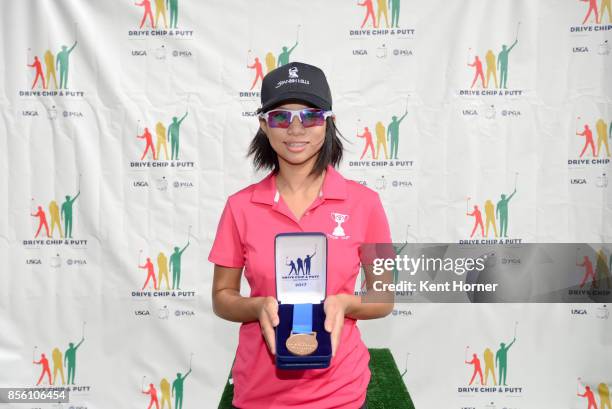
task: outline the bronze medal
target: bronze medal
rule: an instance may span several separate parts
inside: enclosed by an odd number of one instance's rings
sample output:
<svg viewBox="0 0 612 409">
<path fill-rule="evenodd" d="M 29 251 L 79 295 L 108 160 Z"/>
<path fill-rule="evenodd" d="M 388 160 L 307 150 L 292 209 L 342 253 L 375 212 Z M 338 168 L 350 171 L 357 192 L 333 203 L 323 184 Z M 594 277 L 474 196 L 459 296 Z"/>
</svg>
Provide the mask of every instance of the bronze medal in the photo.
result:
<svg viewBox="0 0 612 409">
<path fill-rule="evenodd" d="M 286 346 L 289 351 L 294 355 L 303 356 L 309 355 L 316 351 L 318 344 L 316 337 L 316 332 L 308 333 L 297 333 L 297 334 L 292 331 L 289 337 L 286 341 Z"/>
</svg>

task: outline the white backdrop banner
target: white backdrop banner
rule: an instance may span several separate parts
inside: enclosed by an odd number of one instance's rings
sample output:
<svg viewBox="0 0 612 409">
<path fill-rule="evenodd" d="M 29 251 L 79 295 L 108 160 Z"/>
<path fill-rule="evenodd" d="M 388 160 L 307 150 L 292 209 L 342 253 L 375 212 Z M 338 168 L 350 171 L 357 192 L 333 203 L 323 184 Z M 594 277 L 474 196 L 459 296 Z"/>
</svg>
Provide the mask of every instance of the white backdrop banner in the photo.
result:
<svg viewBox="0 0 612 409">
<path fill-rule="evenodd" d="M 212 267 L 207 258 L 226 197 L 262 177 L 244 155 L 259 125 L 255 116 L 262 76 L 292 60 L 321 66 L 331 86 L 338 126 L 346 140 L 341 174 L 378 191 L 386 210 L 395 242 L 514 244 L 530 242 L 612 242 L 612 188 L 609 184 L 612 128 L 612 13 L 609 0 L 431 0 L 245 1 L 197 0 L 142 1 L 24 0 L 3 2 L 0 78 L 0 214 L 0 283 L 0 387 L 70 386 L 72 403 L 55 406 L 66 408 L 146 408 L 151 397 L 142 393 L 153 382 L 162 403 L 177 380 L 182 384 L 183 409 L 216 407 L 230 371 L 238 339 L 238 325 L 215 317 L 211 304 Z M 612 382 L 612 325 L 607 304 L 399 304 L 387 318 L 359 323 L 367 347 L 390 348 L 417 409 L 611 408 L 609 386 Z M 506 380 L 502 382 L 491 358 L 506 347 Z M 609 270 L 612 261 L 608 250 L 598 266 Z M 487 379 L 481 381 L 475 357 Z"/>
</svg>

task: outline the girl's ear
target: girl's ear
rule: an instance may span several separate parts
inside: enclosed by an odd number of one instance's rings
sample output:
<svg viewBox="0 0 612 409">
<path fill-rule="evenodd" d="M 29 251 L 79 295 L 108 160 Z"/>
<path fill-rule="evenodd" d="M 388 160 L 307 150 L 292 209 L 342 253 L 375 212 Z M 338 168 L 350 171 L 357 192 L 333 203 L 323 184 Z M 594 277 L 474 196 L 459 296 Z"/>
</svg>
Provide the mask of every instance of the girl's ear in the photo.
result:
<svg viewBox="0 0 612 409">
<path fill-rule="evenodd" d="M 267 124 L 265 120 L 260 118 L 259 121 L 261 130 L 268 136 L 268 129 Z"/>
</svg>

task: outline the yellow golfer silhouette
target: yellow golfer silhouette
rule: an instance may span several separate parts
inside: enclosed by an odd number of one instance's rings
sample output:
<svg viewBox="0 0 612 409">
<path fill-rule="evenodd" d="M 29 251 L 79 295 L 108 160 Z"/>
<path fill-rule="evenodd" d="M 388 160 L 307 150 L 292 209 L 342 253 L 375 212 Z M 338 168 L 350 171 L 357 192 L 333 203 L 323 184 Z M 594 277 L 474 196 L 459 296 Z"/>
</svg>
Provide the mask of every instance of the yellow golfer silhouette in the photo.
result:
<svg viewBox="0 0 612 409">
<path fill-rule="evenodd" d="M 47 50 L 43 56 L 46 68 L 46 74 L 47 84 L 46 82 L 47 89 L 50 85 L 50 78 L 53 77 L 54 85 L 55 89 L 58 88 L 57 84 L 55 64 L 55 58 L 53 54 L 50 50 Z"/>
<path fill-rule="evenodd" d="M 57 347 L 52 350 L 53 372 L 53 385 L 55 385 L 58 371 L 59 372 L 61 376 L 62 381 L 62 385 L 65 385 L 65 380 L 64 376 L 63 367 L 62 354 L 60 350 Z"/>
<path fill-rule="evenodd" d="M 496 59 L 495 55 L 491 49 L 489 49 L 485 56 L 486 65 L 487 69 L 486 76 L 485 88 L 489 88 L 490 78 L 491 74 L 493 76 L 495 84 L 495 88 L 498 88 L 497 77 L 496 63 Z"/>
<path fill-rule="evenodd" d="M 494 368 L 495 370 L 494 361 L 494 355 L 490 348 L 486 348 L 484 352 L 485 370 L 485 376 L 484 385 L 487 385 L 489 375 L 489 371 L 490 372 L 493 378 L 494 385 L 497 385 Z"/>
<path fill-rule="evenodd" d="M 485 208 L 486 226 L 485 237 L 488 237 L 489 229 L 489 225 L 492 224 L 495 236 L 497 239 L 498 235 L 495 220 L 495 208 L 491 200 L 486 200 L 484 208 Z"/>
<path fill-rule="evenodd" d="M 163 252 L 160 252 L 157 258 L 158 268 L 159 273 L 158 274 L 158 288 L 161 289 L 162 279 L 164 276 L 166 283 L 166 289 L 168 290 L 170 289 L 168 275 L 168 262 L 167 258 Z"/>
<path fill-rule="evenodd" d="M 594 156 L 599 156 L 601 153 L 601 148 L 602 142 L 605 146 L 606 152 L 606 156 L 610 158 L 610 153 L 609 149 L 607 129 L 606 124 L 601 117 L 596 123 L 596 129 L 598 137 L 597 142 L 597 154 Z"/>
<path fill-rule="evenodd" d="M 388 154 L 385 128 L 381 121 L 378 121 L 375 126 L 375 130 L 377 142 L 376 147 L 376 154 L 375 159 L 379 159 L 380 147 L 382 144 L 384 151 L 385 159 L 388 159 Z"/>
<path fill-rule="evenodd" d="M 51 218 L 51 237 L 53 237 L 54 227 L 56 224 L 58 228 L 58 229 L 60 233 L 60 238 L 64 238 L 61 226 L 60 220 L 60 216 L 59 207 L 56 201 L 54 200 L 49 203 L 49 211 Z"/>
<path fill-rule="evenodd" d="M 380 24 L 381 14 L 384 14 L 386 28 L 389 28 L 388 17 L 388 11 L 387 0 L 378 0 L 377 3 L 377 26 L 380 27 Z"/>
<path fill-rule="evenodd" d="M 266 68 L 267 72 L 268 73 L 276 68 L 276 59 L 273 53 L 272 52 L 268 52 L 265 57 Z"/>
<path fill-rule="evenodd" d="M 156 7 L 155 18 L 155 27 L 158 27 L 158 21 L 160 14 L 162 15 L 164 23 L 164 28 L 168 28 L 167 24 L 166 15 L 166 10 L 165 1 L 163 0 L 155 0 Z"/>
<path fill-rule="evenodd" d="M 166 401 L 168 404 L 168 409 L 172 409 L 171 400 L 171 394 L 170 385 L 169 381 L 165 378 L 163 378 L 160 383 L 161 395 L 161 409 L 164 409 Z"/>
<path fill-rule="evenodd" d="M 162 122 L 158 122 L 155 127 L 157 138 L 156 149 L 157 155 L 157 159 L 159 159 L 161 155 L 160 147 L 163 147 L 166 161 L 168 158 L 167 147 L 166 136 L 166 129 Z"/>
<path fill-rule="evenodd" d="M 610 392 L 607 384 L 605 383 L 600 383 L 598 386 L 598 391 L 600 399 L 600 408 L 598 409 L 612 409 L 612 407 L 610 399 Z"/>
</svg>

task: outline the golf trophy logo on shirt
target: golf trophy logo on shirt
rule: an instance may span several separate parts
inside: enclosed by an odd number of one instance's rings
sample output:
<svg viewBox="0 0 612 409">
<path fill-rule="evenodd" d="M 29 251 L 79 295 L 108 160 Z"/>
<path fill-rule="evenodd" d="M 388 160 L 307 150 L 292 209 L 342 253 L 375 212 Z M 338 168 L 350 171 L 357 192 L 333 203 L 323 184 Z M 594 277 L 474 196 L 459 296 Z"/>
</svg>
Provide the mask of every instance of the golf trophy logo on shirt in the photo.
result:
<svg viewBox="0 0 612 409">
<path fill-rule="evenodd" d="M 332 233 L 332 235 L 328 235 L 328 237 L 336 239 L 347 239 L 351 236 L 347 236 L 344 229 L 341 225 L 349 219 L 349 215 L 347 215 L 335 212 L 332 212 L 331 215 L 333 221 L 337 223 L 337 224 Z"/>
<path fill-rule="evenodd" d="M 279 325 L 275 328 L 277 349 L 276 366 L 280 369 L 301 369 L 324 368 L 328 366 L 331 358 L 331 346 L 330 335 L 323 327 L 325 316 L 323 305 L 326 293 L 327 239 L 324 233 L 281 233 L 276 236 L 275 243 L 276 294 L 279 304 Z"/>
</svg>

